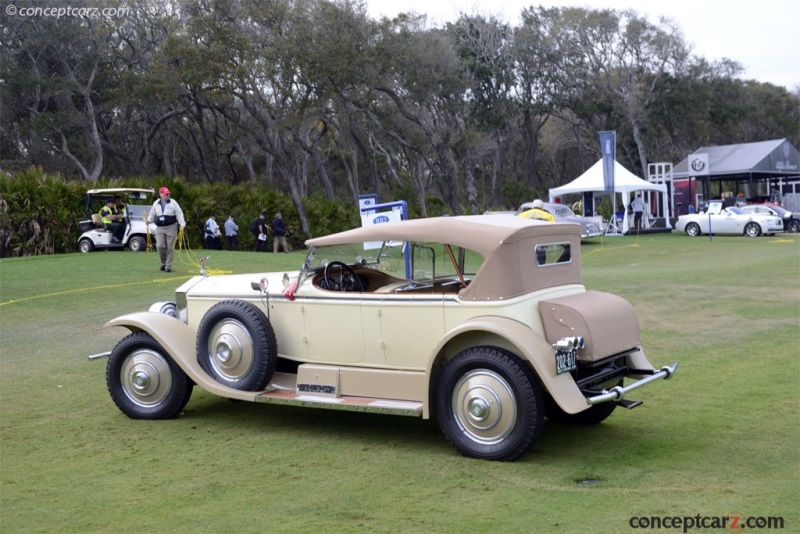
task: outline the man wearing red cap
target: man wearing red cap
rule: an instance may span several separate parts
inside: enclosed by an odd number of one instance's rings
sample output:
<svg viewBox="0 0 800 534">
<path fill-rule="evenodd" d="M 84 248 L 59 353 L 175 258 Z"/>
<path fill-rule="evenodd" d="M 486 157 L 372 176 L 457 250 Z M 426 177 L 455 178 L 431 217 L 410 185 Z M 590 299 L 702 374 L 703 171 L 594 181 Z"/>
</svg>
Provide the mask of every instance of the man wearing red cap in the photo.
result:
<svg viewBox="0 0 800 534">
<path fill-rule="evenodd" d="M 155 233 L 156 247 L 160 257 L 162 271 L 171 272 L 171 264 L 173 259 L 175 243 L 178 231 L 177 226 L 179 225 L 182 231 L 186 225 L 182 210 L 176 201 L 170 199 L 170 190 L 166 187 L 160 187 L 159 192 L 160 198 L 154 202 L 148 218 L 148 223 L 155 223 L 157 228 Z"/>
</svg>

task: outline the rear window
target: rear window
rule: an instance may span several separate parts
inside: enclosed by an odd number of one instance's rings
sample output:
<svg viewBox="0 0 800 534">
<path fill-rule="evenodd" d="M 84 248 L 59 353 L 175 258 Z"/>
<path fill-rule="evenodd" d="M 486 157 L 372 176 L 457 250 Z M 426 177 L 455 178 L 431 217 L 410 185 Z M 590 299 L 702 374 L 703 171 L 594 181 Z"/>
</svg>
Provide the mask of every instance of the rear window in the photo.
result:
<svg viewBox="0 0 800 534">
<path fill-rule="evenodd" d="M 561 264 L 571 263 L 571 244 L 566 243 L 560 243 L 542 244 L 536 245 L 535 250 L 536 265 L 540 267 L 544 267 Z"/>
</svg>

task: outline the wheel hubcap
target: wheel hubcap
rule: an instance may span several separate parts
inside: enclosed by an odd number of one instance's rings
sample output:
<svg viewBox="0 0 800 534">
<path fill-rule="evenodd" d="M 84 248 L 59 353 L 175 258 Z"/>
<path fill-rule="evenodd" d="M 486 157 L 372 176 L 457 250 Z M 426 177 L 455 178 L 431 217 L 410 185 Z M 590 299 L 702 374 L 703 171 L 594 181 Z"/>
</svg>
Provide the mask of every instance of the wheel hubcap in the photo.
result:
<svg viewBox="0 0 800 534">
<path fill-rule="evenodd" d="M 139 391 L 145 391 L 149 386 L 151 382 L 150 376 L 147 372 L 143 370 L 139 370 L 134 373 L 132 380 L 132 384 L 135 389 Z"/>
<path fill-rule="evenodd" d="M 480 421 L 483 421 L 490 414 L 490 402 L 480 396 L 469 400 L 468 405 L 468 410 L 473 419 Z"/>
<path fill-rule="evenodd" d="M 233 382 L 245 379 L 253 367 L 255 359 L 254 341 L 246 327 L 239 321 L 232 319 L 224 319 L 215 326 L 209 335 L 208 350 L 210 363 L 216 373 L 225 379 Z"/>
<path fill-rule="evenodd" d="M 159 353 L 147 349 L 132 352 L 124 362 L 120 372 L 121 383 L 125 395 L 134 403 L 142 407 L 153 407 L 162 402 L 168 395 L 172 386 L 172 374 L 166 359 Z"/>
<path fill-rule="evenodd" d="M 465 373 L 454 387 L 452 399 L 452 407 L 455 420 L 462 432 L 471 439 L 482 444 L 493 444 L 499 442 L 511 433 L 515 426 L 517 418 L 517 405 L 514 393 L 507 381 L 501 376 L 493 371 L 482 369 L 478 369 Z"/>
</svg>

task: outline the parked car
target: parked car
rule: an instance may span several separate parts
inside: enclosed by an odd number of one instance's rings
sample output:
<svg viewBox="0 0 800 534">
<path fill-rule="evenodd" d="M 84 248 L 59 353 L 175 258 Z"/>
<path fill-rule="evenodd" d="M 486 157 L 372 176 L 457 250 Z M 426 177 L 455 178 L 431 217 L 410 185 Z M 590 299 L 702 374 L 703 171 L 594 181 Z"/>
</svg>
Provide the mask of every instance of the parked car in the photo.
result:
<svg viewBox="0 0 800 534">
<path fill-rule="evenodd" d="M 386 223 L 308 240 L 308 254 L 300 271 L 192 278 L 176 290 L 174 302 L 156 302 L 149 310 L 113 318 L 106 326 L 122 326 L 132 331 L 110 351 L 89 358 L 107 357 L 106 384 L 114 403 L 127 416 L 137 419 L 165 419 L 180 415 L 196 385 L 218 396 L 247 401 L 435 418 L 448 441 L 465 456 L 491 460 L 513 460 L 526 453 L 542 430 L 545 419 L 597 425 L 620 405 L 630 409 L 641 403 L 628 399 L 629 392 L 653 381 L 672 376 L 678 364 L 654 368 L 642 349 L 637 318 L 629 302 L 615 295 L 586 289 L 581 283 L 579 226 L 573 224 L 541 222 L 499 215 L 434 218 Z"/>
<path fill-rule="evenodd" d="M 772 235 L 783 232 L 783 224 L 781 218 L 769 214 L 747 213 L 741 208 L 732 206 L 722 208 L 722 201 L 709 201 L 707 211 L 698 213 L 679 216 L 676 225 L 676 230 L 691 236 L 711 233 L 715 234 L 744 235 L 751 237 L 756 237 L 760 235 Z"/>
<path fill-rule="evenodd" d="M 750 213 L 770 215 L 781 218 L 783 225 L 784 231 L 794 233 L 800 232 L 800 214 L 794 213 L 779 206 L 771 204 L 753 204 L 740 207 L 744 213 Z"/>
<path fill-rule="evenodd" d="M 566 205 L 554 203 L 544 203 L 544 209 L 553 215 L 557 222 L 570 222 L 579 224 L 581 227 L 581 235 L 582 239 L 586 239 L 603 235 L 600 227 L 595 221 L 589 218 L 577 215 Z M 515 215 L 518 215 L 523 212 L 533 208 L 533 202 L 525 202 L 516 210 Z"/>
<path fill-rule="evenodd" d="M 153 224 L 149 229 L 146 219 L 153 202 L 154 190 L 150 189 L 128 188 L 108 188 L 87 190 L 84 212 L 84 219 L 78 223 L 82 233 L 78 240 L 78 250 L 83 253 L 91 252 L 97 249 L 123 249 L 127 248 L 133 251 L 141 251 L 146 250 L 148 231 L 152 234 L 156 228 Z M 104 205 L 106 198 L 120 196 L 126 210 L 127 216 L 125 222 L 126 226 L 120 243 L 112 243 L 112 232 L 103 225 L 99 212 Z"/>
</svg>

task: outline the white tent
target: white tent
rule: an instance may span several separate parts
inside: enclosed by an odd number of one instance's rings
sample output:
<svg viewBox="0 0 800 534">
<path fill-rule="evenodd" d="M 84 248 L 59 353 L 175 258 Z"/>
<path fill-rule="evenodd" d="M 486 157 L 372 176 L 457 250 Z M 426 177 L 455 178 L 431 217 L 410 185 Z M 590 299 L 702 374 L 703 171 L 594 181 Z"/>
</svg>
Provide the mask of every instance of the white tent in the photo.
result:
<svg viewBox="0 0 800 534">
<path fill-rule="evenodd" d="M 614 191 L 621 194 L 624 208 L 623 229 L 624 234 L 628 232 L 630 223 L 628 217 L 627 208 L 631 200 L 630 195 L 635 192 L 642 191 L 655 191 L 661 193 L 662 207 L 665 214 L 666 228 L 670 228 L 667 192 L 667 186 L 663 184 L 652 183 L 641 179 L 629 171 L 615 160 L 614 165 Z M 578 194 L 586 192 L 601 193 L 605 191 L 603 172 L 602 158 L 579 177 L 565 185 L 549 190 L 550 203 L 554 201 L 556 197 L 560 197 L 567 194 Z"/>
</svg>

